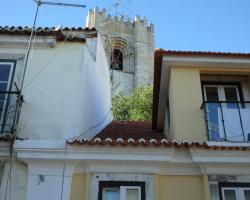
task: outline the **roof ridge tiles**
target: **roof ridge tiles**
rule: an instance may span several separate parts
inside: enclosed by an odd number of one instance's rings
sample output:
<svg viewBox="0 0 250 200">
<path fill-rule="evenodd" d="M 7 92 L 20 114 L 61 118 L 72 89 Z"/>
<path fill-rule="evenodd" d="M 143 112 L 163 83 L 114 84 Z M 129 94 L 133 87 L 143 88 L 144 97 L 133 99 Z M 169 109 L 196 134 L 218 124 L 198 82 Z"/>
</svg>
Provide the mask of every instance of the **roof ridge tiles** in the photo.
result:
<svg viewBox="0 0 250 200">
<path fill-rule="evenodd" d="M 232 145 L 210 145 L 206 142 L 201 143 L 197 140 L 190 141 L 186 140 L 180 142 L 177 140 L 168 141 L 167 139 L 156 139 L 154 138 L 150 139 L 146 139 L 142 138 L 138 139 L 130 138 L 126 139 L 120 138 L 117 139 L 107 138 L 106 139 L 96 138 L 93 139 L 87 138 L 82 139 L 76 138 L 69 140 L 66 142 L 70 145 L 80 145 L 99 146 L 97 145 L 106 146 L 110 145 L 113 146 L 132 146 L 137 147 L 141 146 L 148 147 L 164 147 L 168 148 L 172 147 L 179 148 L 189 148 L 193 147 L 206 149 L 209 150 L 238 150 L 245 151 L 250 150 L 250 146 L 240 146 L 240 143 L 238 146 Z"/>
</svg>

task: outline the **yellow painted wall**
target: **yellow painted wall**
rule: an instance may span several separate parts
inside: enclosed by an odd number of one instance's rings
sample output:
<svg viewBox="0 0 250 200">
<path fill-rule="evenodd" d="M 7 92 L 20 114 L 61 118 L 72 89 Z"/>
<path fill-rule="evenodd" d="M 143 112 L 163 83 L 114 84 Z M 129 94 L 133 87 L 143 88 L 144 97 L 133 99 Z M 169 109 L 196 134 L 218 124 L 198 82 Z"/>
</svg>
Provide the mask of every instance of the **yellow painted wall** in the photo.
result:
<svg viewBox="0 0 250 200">
<path fill-rule="evenodd" d="M 73 200 L 88 200 L 89 198 L 89 188 L 89 175 L 88 173 L 86 174 L 74 174 L 72 178 L 71 192 L 71 196 L 70 199 Z"/>
<path fill-rule="evenodd" d="M 182 199 L 191 200 L 209 200 L 211 199 L 210 195 L 210 191 L 209 187 L 208 178 L 206 175 L 200 176 L 186 176 L 170 175 L 166 176 L 162 175 L 155 175 L 154 178 L 155 196 L 154 200 L 184 200 Z M 70 200 L 90 200 L 90 173 L 85 174 L 74 174 L 72 178 L 71 195 Z"/>
<path fill-rule="evenodd" d="M 184 139 L 191 140 L 197 139 L 201 141 L 206 141 L 206 128 L 204 118 L 203 110 L 199 109 L 203 102 L 202 97 L 202 92 L 201 87 L 200 74 L 199 69 L 195 68 L 191 68 L 187 69 L 183 68 L 171 68 L 170 80 L 169 89 L 169 96 L 170 114 L 171 120 L 170 131 L 171 139 L 186 140 Z"/>
<path fill-rule="evenodd" d="M 208 188 L 208 183 L 209 182 L 205 181 L 203 176 L 156 176 L 155 181 L 156 182 L 155 187 L 155 199 L 158 200 L 184 200 L 182 199 L 189 200 L 209 200 L 210 196 L 206 188 Z"/>
</svg>

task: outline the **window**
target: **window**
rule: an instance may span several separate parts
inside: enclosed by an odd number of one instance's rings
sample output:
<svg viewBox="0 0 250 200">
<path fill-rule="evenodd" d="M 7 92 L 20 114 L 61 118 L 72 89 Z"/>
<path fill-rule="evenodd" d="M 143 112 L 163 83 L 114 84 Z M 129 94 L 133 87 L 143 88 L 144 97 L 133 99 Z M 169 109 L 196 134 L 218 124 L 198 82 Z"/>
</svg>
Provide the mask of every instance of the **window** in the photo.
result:
<svg viewBox="0 0 250 200">
<path fill-rule="evenodd" d="M 202 83 L 204 102 L 204 106 L 206 117 L 209 139 L 213 141 L 249 141 L 250 137 L 250 104 L 243 101 L 240 84 L 227 84 L 229 83 L 214 84 Z"/>
<path fill-rule="evenodd" d="M 16 99 L 12 98 L 13 96 L 11 93 L 11 88 L 14 71 L 15 62 L 10 62 L 0 61 L 0 134 L 7 133 L 11 133 L 13 129 L 12 128 L 13 123 L 14 119 L 13 114 L 15 110 Z"/>
<path fill-rule="evenodd" d="M 122 50 L 116 49 L 115 48 L 111 56 L 111 69 L 119 70 L 123 70 L 123 53 L 120 51 Z"/>
<path fill-rule="evenodd" d="M 0 184 L 1 186 L 3 174 L 4 170 L 5 163 L 2 161 L 0 161 Z"/>
<path fill-rule="evenodd" d="M 229 102 L 240 101 L 239 88 L 237 85 L 214 85 L 204 84 L 203 87 L 205 101 L 227 101 Z"/>
<path fill-rule="evenodd" d="M 250 200 L 250 184 L 246 183 L 221 183 L 220 185 L 219 183 L 220 191 L 220 199 L 223 200 Z"/>
<path fill-rule="evenodd" d="M 0 62 L 0 125 L 3 118 L 3 117 L 7 101 L 6 100 L 8 96 L 6 92 L 10 90 L 12 81 L 12 76 L 14 68 L 14 63 L 12 62 Z"/>
<path fill-rule="evenodd" d="M 145 200 L 145 183 L 143 182 L 129 182 L 111 181 L 100 181 L 99 184 L 99 195 L 98 200 Z"/>
</svg>

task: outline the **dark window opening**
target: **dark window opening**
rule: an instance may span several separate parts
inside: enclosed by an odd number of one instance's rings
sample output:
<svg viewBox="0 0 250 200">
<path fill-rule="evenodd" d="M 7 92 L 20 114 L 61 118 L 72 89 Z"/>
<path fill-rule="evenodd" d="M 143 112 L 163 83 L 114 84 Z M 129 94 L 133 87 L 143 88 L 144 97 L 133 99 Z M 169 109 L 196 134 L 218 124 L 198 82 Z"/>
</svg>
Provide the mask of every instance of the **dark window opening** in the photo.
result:
<svg viewBox="0 0 250 200">
<path fill-rule="evenodd" d="M 227 182 L 225 183 L 218 183 L 219 191 L 220 200 L 249 200 L 250 198 L 250 183 L 243 183 L 231 182 Z"/>
<path fill-rule="evenodd" d="M 119 70 L 123 70 L 123 56 L 122 52 L 118 49 L 114 49 L 114 50 L 111 56 L 111 69 Z"/>
</svg>

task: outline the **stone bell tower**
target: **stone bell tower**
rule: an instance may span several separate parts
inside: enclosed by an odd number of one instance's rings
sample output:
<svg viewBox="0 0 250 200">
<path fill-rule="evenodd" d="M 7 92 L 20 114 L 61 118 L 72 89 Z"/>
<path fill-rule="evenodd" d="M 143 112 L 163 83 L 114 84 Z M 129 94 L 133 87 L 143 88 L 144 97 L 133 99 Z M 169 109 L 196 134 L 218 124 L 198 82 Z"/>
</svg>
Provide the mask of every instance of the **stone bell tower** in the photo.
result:
<svg viewBox="0 0 250 200">
<path fill-rule="evenodd" d="M 99 32 L 104 42 L 106 53 L 110 63 L 110 74 L 112 86 L 112 94 L 114 95 L 122 92 L 127 95 L 131 94 L 137 86 L 152 84 L 153 80 L 153 68 L 154 36 L 154 27 L 152 23 L 148 26 L 146 17 L 142 19 L 138 16 L 132 21 L 122 18 L 112 17 L 106 13 L 105 9 L 101 10 L 97 8 L 93 10 L 89 10 L 86 22 L 86 27 L 92 28 L 95 27 Z"/>
</svg>

